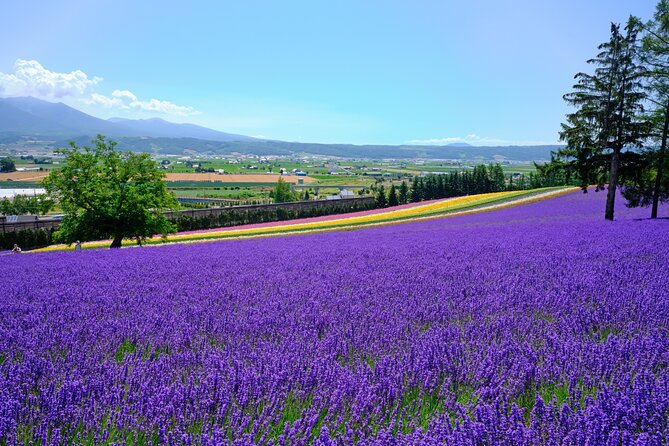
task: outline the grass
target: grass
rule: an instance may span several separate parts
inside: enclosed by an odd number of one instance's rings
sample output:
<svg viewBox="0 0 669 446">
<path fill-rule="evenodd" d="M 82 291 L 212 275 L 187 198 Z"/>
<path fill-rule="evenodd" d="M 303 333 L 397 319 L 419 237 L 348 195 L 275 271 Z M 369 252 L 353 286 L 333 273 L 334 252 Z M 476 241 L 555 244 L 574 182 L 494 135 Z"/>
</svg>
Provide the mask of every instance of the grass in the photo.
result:
<svg viewBox="0 0 669 446">
<path fill-rule="evenodd" d="M 314 183 L 309 184 L 309 186 L 343 186 L 347 185 L 354 186 L 364 186 L 369 187 L 375 183 L 375 179 L 371 177 L 359 175 L 317 175 L 308 175 L 312 178 L 318 180 Z"/>
<path fill-rule="evenodd" d="M 220 187 L 229 187 L 250 188 L 267 187 L 271 188 L 276 186 L 276 182 L 236 182 L 214 181 L 166 181 L 167 188 L 172 190 L 183 189 L 204 189 L 208 184 L 211 188 Z"/>
<path fill-rule="evenodd" d="M 116 351 L 114 357 L 117 362 L 123 362 L 126 355 L 134 353 L 137 349 L 137 345 L 133 342 L 128 339 L 124 339 L 123 341 Z"/>
<path fill-rule="evenodd" d="M 246 188 L 240 189 L 204 188 L 198 189 L 175 189 L 171 190 L 177 197 L 210 198 L 228 198 L 235 199 L 258 198 L 267 198 L 267 193 L 262 190 L 255 190 Z"/>
<path fill-rule="evenodd" d="M 559 408 L 564 404 L 569 404 L 571 395 L 569 383 L 565 382 L 560 383 L 550 382 L 536 384 L 537 383 L 533 383 L 525 387 L 521 393 L 517 395 L 514 401 L 523 411 L 526 423 L 529 425 L 531 421 L 531 413 L 537 401 L 537 395 L 546 406 L 553 403 Z M 575 385 L 581 395 L 578 402 L 581 409 L 585 406 L 585 401 L 588 396 L 596 397 L 598 391 L 597 387 L 586 387 L 582 379 Z"/>
<path fill-rule="evenodd" d="M 0 181 L 0 189 L 34 189 L 43 187 L 40 182 L 30 181 Z"/>
</svg>

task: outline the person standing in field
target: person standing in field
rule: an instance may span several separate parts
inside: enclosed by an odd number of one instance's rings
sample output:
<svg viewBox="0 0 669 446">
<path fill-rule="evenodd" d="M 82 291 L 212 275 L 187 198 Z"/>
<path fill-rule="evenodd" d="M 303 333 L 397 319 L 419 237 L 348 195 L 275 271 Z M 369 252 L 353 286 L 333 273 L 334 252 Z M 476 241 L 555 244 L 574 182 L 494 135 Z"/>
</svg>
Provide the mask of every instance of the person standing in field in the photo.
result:
<svg viewBox="0 0 669 446">
<path fill-rule="evenodd" d="M 76 240 L 75 243 L 75 251 L 81 250 L 82 249 L 81 244 L 82 243 L 78 240 Z"/>
<path fill-rule="evenodd" d="M 21 252 L 21 248 L 16 244 L 14 244 L 14 246 L 11 252 L 15 254 L 20 254 Z"/>
</svg>

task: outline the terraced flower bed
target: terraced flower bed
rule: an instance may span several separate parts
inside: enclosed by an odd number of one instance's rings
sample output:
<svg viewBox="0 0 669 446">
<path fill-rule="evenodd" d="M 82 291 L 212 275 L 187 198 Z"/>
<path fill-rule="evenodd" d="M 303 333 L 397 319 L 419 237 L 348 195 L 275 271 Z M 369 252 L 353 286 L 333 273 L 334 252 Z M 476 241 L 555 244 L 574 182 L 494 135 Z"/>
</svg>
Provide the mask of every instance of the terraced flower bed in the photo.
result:
<svg viewBox="0 0 669 446">
<path fill-rule="evenodd" d="M 193 242 L 231 238 L 243 238 L 284 235 L 308 232 L 319 232 L 335 230 L 344 230 L 426 219 L 472 212 L 481 212 L 553 197 L 573 191 L 573 188 L 548 188 L 526 191 L 511 191 L 467 196 L 399 206 L 392 208 L 359 212 L 342 216 L 333 215 L 286 222 L 274 222 L 213 230 L 193 231 L 171 235 L 166 238 L 156 237 L 147 240 L 145 244 L 155 244 Z M 85 249 L 107 247 L 110 241 L 83 243 Z M 37 250 L 37 252 L 74 249 L 70 246 L 57 245 Z M 126 240 L 123 245 L 128 246 L 136 245 L 132 240 Z"/>
</svg>

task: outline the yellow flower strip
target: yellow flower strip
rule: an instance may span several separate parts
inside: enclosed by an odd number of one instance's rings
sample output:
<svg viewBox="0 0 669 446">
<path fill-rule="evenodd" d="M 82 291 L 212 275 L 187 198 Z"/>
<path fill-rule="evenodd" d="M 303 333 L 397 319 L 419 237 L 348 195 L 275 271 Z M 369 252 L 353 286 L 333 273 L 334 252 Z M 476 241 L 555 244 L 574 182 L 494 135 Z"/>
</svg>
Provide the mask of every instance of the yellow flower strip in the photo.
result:
<svg viewBox="0 0 669 446">
<path fill-rule="evenodd" d="M 178 234 L 170 236 L 165 239 L 161 237 L 154 237 L 146 240 L 145 244 L 179 243 L 232 238 L 251 238 L 278 235 L 289 235 L 303 233 L 342 230 L 443 217 L 445 212 L 449 215 L 459 215 L 486 211 L 492 208 L 496 209 L 539 200 L 573 191 L 575 189 L 556 189 L 552 188 L 537 196 L 519 200 L 512 200 L 518 197 L 535 194 L 541 190 L 500 192 L 452 198 L 413 207 L 354 217 L 345 217 L 337 219 L 294 224 L 288 223 L 274 226 L 220 230 L 200 233 Z M 73 248 L 65 245 L 52 245 L 32 252 L 68 250 Z M 109 241 L 87 242 L 83 248 L 89 249 L 109 246 Z M 462 210 L 473 207 L 485 205 L 500 201 L 504 202 L 480 210 L 476 209 Z M 127 246 L 136 245 L 133 240 L 125 240 L 122 245 Z"/>
<path fill-rule="evenodd" d="M 232 238 L 237 239 L 263 237 L 281 235 L 293 235 L 307 233 L 354 229 L 446 217 L 484 212 L 495 209 L 499 209 L 542 200 L 574 191 L 574 189 L 553 188 L 541 194 L 535 195 L 538 190 L 505 192 L 477 195 L 444 200 L 437 203 L 360 217 L 352 217 L 326 221 L 300 224 L 289 224 L 271 227 L 215 231 L 196 234 L 188 234 L 172 236 L 165 241 L 157 239 L 159 243 L 181 242 L 213 240 Z M 524 199 L 508 201 L 506 199 L 519 197 L 533 195 Z M 408 212 L 422 207 L 423 212 Z"/>
<path fill-rule="evenodd" d="M 171 241 L 176 241 L 203 238 L 217 238 L 221 237 L 263 234 L 269 234 L 278 232 L 307 230 L 328 227 L 353 226 L 380 221 L 404 219 L 436 212 L 442 212 L 450 209 L 459 208 L 465 205 L 469 206 L 486 202 L 493 198 L 497 200 L 518 194 L 513 192 L 502 192 L 497 193 L 460 197 L 423 205 L 392 211 L 361 216 L 296 224 L 289 224 L 265 227 L 242 229 L 232 229 L 195 234 L 174 235 L 167 238 Z"/>
</svg>

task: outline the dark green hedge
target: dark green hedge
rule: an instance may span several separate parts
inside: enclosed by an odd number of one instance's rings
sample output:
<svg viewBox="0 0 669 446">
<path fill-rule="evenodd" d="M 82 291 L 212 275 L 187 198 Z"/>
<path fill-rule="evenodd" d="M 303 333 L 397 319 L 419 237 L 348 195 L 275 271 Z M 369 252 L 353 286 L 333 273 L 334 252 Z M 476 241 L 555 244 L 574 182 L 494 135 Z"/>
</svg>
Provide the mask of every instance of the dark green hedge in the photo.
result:
<svg viewBox="0 0 669 446">
<path fill-rule="evenodd" d="M 300 209 L 283 208 L 275 207 L 251 209 L 235 209 L 216 215 L 208 215 L 201 217 L 193 217 L 185 215 L 172 220 L 177 226 L 178 231 L 184 231 L 206 229 L 259 223 L 280 221 L 321 216 L 368 210 L 377 207 L 373 201 L 353 200 L 341 200 L 336 202 L 332 202 L 325 206 Z"/>
<path fill-rule="evenodd" d="M 54 229 L 26 229 L 26 230 L 6 232 L 4 233 L 0 232 L 0 249 L 12 249 L 15 243 L 24 250 L 42 247 L 52 244 Z"/>
</svg>

